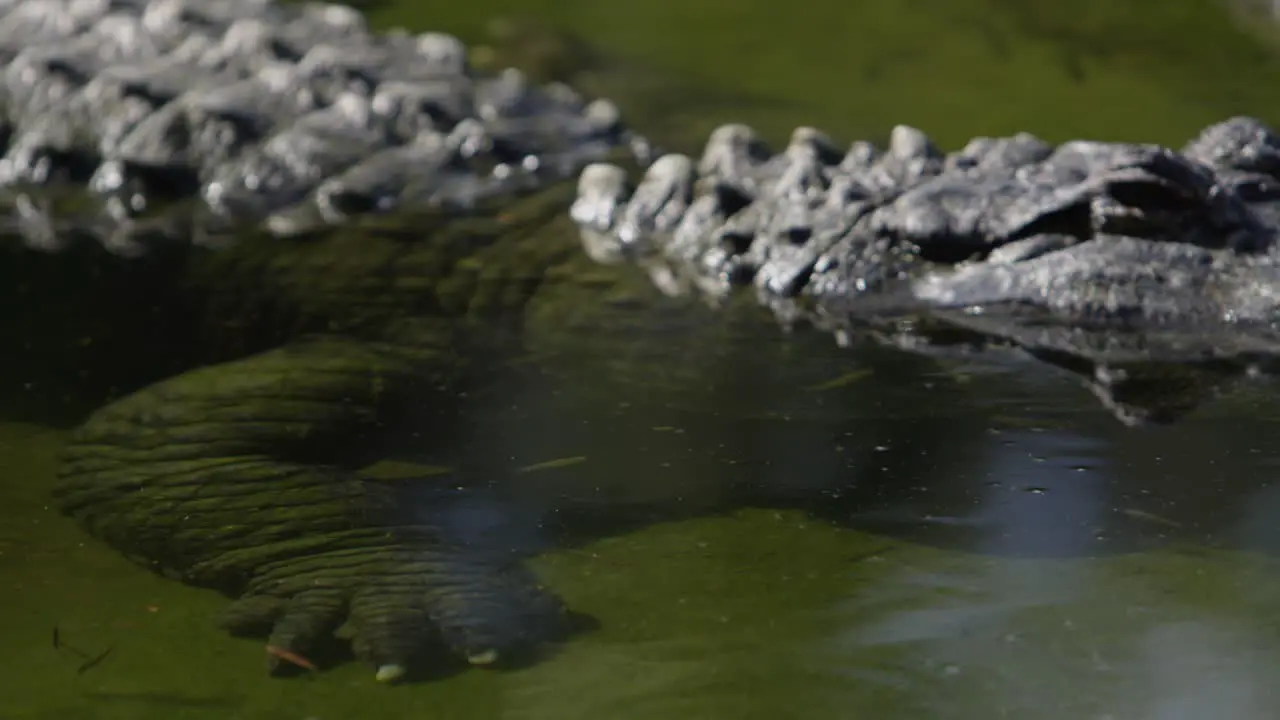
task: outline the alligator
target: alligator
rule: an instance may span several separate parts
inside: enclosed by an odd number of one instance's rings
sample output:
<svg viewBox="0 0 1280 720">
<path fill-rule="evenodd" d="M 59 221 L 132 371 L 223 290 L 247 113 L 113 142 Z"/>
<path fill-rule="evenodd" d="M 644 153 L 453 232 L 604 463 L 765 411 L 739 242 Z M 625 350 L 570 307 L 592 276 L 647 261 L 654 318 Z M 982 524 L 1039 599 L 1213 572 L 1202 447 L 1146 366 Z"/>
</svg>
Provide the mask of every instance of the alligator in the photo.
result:
<svg viewBox="0 0 1280 720">
<path fill-rule="evenodd" d="M 1013 346 L 1082 375 L 1124 422 L 1173 421 L 1213 393 L 1153 394 L 1145 404 L 1118 401 L 1139 374 L 1151 378 L 1153 362 L 1169 370 L 1194 364 L 1210 370 L 1215 380 L 1197 385 L 1204 391 L 1236 376 L 1275 368 L 1280 295 L 1280 138 L 1258 118 L 1239 116 L 1206 127 L 1179 152 L 1163 146 L 1077 140 L 1054 146 L 1030 134 L 975 138 L 960 150 L 946 155 L 917 127 L 896 126 L 885 150 L 860 140 L 844 150 L 815 127 L 797 127 L 783 151 L 774 154 L 754 129 L 737 123 L 713 131 L 699 159 L 673 152 L 659 157 L 637 178 L 617 164 L 594 163 L 583 170 L 571 213 L 586 243 L 659 269 L 654 276 L 676 292 L 691 288 L 718 298 L 746 285 L 787 324 L 801 319 L 845 336 L 874 329 L 880 339 L 906 348 L 934 350 L 940 336 L 967 333 L 969 344 Z"/>
<path fill-rule="evenodd" d="M 725 304 L 746 283 L 782 322 L 808 321 L 848 338 L 865 336 L 915 351 L 988 343 L 1026 348 L 1045 361 L 1082 373 L 1125 418 L 1169 420 L 1193 407 L 1227 375 L 1268 357 L 1275 139 L 1259 121 L 1240 117 L 1210 128 L 1183 150 L 1077 141 L 1054 148 L 1030 135 L 977 141 L 945 155 L 918 129 L 896 128 L 884 153 L 864 142 L 845 152 L 813 128 L 801 128 L 776 156 L 750 128 L 733 124 L 713 132 L 700 159 L 666 151 L 625 124 L 616 104 L 585 97 L 564 81 L 535 82 L 519 69 L 479 72 L 461 40 L 443 33 L 373 32 L 360 13 L 340 5 L 242 0 L 33 0 L 0 3 L 4 155 L 0 167 L 6 216 L 6 286 L 19 295 L 71 284 L 84 291 L 65 306 L 112 319 L 84 342 L 90 352 L 130 356 L 146 333 L 178 332 L 191 353 L 139 366 L 115 357 L 96 408 L 69 434 L 54 495 L 61 510 L 145 568 L 235 597 L 222 623 L 231 633 L 267 635 L 275 673 L 337 633 L 383 682 L 399 679 L 424 647 L 444 647 L 477 665 L 497 664 L 573 629 L 573 615 L 508 549 L 451 520 L 452 490 L 419 478 L 376 478 L 362 471 L 393 446 L 438 440 L 400 435 L 425 424 L 495 347 L 554 346 L 559 337 L 592 329 L 592 315 L 637 273 L 670 294 L 692 290 Z M 1209 381 L 1177 371 L 1187 363 L 1217 364 Z M 56 308 L 23 316 L 35 327 Z"/>
</svg>

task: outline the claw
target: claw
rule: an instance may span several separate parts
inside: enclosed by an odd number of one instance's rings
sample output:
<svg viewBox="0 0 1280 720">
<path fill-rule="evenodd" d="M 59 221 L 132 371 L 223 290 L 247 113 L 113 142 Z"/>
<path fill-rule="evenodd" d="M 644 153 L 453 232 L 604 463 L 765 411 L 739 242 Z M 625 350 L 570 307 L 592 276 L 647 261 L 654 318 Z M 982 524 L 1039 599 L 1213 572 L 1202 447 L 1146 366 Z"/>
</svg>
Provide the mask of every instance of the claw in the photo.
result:
<svg viewBox="0 0 1280 720">
<path fill-rule="evenodd" d="M 278 665 L 278 661 L 282 660 L 296 666 L 312 672 L 318 672 L 317 666 L 307 658 L 299 654 L 280 647 L 268 644 L 266 647 L 266 651 L 271 658 L 271 670 L 275 670 Z"/>
<path fill-rule="evenodd" d="M 467 659 L 470 664 L 476 666 L 487 666 L 495 664 L 499 659 L 499 651 L 492 649 L 474 653 L 468 655 Z"/>
<path fill-rule="evenodd" d="M 398 680 L 406 674 L 406 669 L 402 664 L 393 664 L 380 665 L 375 672 L 375 680 L 380 683 L 392 683 Z"/>
<path fill-rule="evenodd" d="M 504 652 L 532 643 L 536 643 L 556 633 L 564 611 L 559 599 L 539 588 L 531 578 L 510 567 L 498 572 L 482 566 L 455 566 L 449 569 L 448 582 L 440 582 L 427 593 L 426 601 L 431 617 L 446 642 L 473 665 L 489 665 L 495 663 Z"/>
<path fill-rule="evenodd" d="M 267 651 L 272 656 L 271 673 L 276 674 L 288 668 L 280 662 L 314 671 L 316 667 L 303 655 L 320 640 L 331 633 L 341 620 L 346 607 L 345 598 L 340 591 L 328 588 L 317 588 L 300 593 L 288 602 L 282 615 L 276 621 L 268 639 Z"/>
<path fill-rule="evenodd" d="M 386 682 L 399 678 L 411 657 L 425 646 L 432 632 L 432 626 L 425 608 L 421 602 L 414 583 L 384 581 L 363 586 L 353 595 L 349 608 L 348 623 L 353 627 L 352 648 L 357 657 L 376 666 L 379 681 Z"/>
</svg>

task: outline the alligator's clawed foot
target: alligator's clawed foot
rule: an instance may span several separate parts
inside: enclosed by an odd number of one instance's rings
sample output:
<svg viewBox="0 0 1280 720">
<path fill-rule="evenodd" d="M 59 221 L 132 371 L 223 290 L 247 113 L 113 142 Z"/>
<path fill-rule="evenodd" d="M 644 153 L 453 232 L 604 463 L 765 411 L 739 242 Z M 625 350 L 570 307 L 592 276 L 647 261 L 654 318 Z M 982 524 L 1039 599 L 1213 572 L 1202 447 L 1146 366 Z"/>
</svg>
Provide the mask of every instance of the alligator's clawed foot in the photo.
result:
<svg viewBox="0 0 1280 720">
<path fill-rule="evenodd" d="M 499 666 L 510 657 L 556 638 L 568 629 L 568 617 L 560 601 L 520 567 L 472 557 L 469 549 L 433 547 L 426 550 L 403 548 L 366 549 L 330 552 L 269 567 L 254 580 L 245 595 L 230 605 L 222 625 L 235 635 L 268 635 L 269 665 L 272 674 L 284 674 L 300 666 L 312 670 L 312 653 L 336 637 L 348 641 L 355 657 L 373 666 L 379 683 L 403 680 L 415 665 L 432 664 L 431 651 L 444 650 L 476 666 Z"/>
</svg>

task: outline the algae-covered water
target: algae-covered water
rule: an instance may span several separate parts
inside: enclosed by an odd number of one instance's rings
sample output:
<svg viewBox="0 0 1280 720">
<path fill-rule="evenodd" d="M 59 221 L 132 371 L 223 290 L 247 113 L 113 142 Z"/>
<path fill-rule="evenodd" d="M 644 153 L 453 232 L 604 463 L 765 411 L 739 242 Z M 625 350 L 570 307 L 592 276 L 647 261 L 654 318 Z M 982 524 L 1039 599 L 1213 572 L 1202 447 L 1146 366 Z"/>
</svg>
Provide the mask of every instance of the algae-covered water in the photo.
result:
<svg viewBox="0 0 1280 720">
<path fill-rule="evenodd" d="M 785 333 L 764 319 L 691 307 L 671 323 L 673 303 L 654 292 L 610 332 L 582 339 L 577 351 L 542 364 L 514 363 L 464 403 L 447 463 L 461 484 L 499 485 L 508 504 L 486 510 L 530 533 L 538 575 L 596 625 L 528 667 L 505 671 L 466 670 L 396 687 L 377 685 L 369 668 L 350 662 L 294 679 L 269 679 L 261 641 L 230 639 L 212 626 L 226 599 L 149 574 L 90 538 L 51 509 L 47 497 L 64 428 L 6 419 L 0 434 L 0 718 L 290 720 L 458 718 L 808 718 L 1263 719 L 1280 717 L 1280 493 L 1280 393 L 1262 379 L 1168 427 L 1130 428 L 1118 423 L 1075 378 L 1019 358 L 929 359 L 862 345 L 844 349 L 814 332 Z M 494 2 L 374 6 L 378 21 L 450 31 L 482 43 L 489 18 L 517 13 L 579 33 L 603 51 L 593 82 L 613 91 L 629 116 L 688 149 L 717 122 L 746 119 L 780 140 L 795 124 L 815 124 L 843 139 L 883 137 L 898 121 L 921 126 L 950 149 L 973 135 L 1031 130 L 1052 141 L 1082 136 L 1179 144 L 1210 122 L 1240 111 L 1280 121 L 1279 66 L 1264 26 L 1211 2 L 925 0 L 837 5 L 813 2 Z M 34 394 L 51 404 L 76 388 L 69 382 Z M 6 377 L 4 393 L 24 391 L 25 378 Z"/>
</svg>

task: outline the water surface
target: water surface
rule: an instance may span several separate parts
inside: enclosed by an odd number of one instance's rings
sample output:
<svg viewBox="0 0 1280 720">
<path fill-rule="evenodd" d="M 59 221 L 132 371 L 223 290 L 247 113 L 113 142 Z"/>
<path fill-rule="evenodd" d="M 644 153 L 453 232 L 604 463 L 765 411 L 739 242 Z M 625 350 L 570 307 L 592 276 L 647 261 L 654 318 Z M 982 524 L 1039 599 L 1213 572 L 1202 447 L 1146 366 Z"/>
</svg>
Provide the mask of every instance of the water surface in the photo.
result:
<svg viewBox="0 0 1280 720">
<path fill-rule="evenodd" d="M 269 679 L 260 642 L 227 638 L 212 627 L 226 600 L 149 574 L 88 537 L 50 508 L 47 497 L 64 428 L 31 407 L 76 393 L 75 383 L 31 391 L 27 377 L 7 377 L 5 393 L 29 398 L 0 431 L 0 550 L 0 718 L 392 719 L 407 718 L 1011 718 L 1260 719 L 1280 716 L 1280 586 L 1277 466 L 1280 396 L 1268 380 L 1253 381 L 1169 426 L 1127 428 L 1103 408 L 1076 377 L 1016 355 L 926 358 L 860 342 L 846 349 L 814 330 L 785 331 L 757 313 L 726 312 L 640 290 L 643 299 L 554 353 L 513 358 L 467 396 L 445 453 L 405 448 L 384 465 L 447 468 L 449 481 L 474 490 L 470 514 L 538 555 L 533 564 L 545 581 L 599 625 L 529 667 L 506 672 L 464 671 L 394 688 L 375 685 L 369 669 L 349 661 L 312 678 Z M 375 8 L 377 18 L 481 38 L 484 19 L 518 10 L 579 31 L 620 58 L 595 77 L 601 86 L 652 92 L 617 96 L 639 125 L 650 117 L 674 146 L 687 145 L 719 121 L 747 119 L 779 139 L 796 124 L 819 124 L 843 139 L 884 136 L 895 121 L 920 125 L 950 148 L 972 135 L 1032 130 L 1050 140 L 1084 136 L 1180 143 L 1202 126 L 1236 111 L 1277 118 L 1276 62 L 1258 34 L 1246 36 L 1212 3 L 1015 3 L 1002 1 L 861 3 L 837 15 L 813 2 L 510 3 L 494 1 L 421 10 L 411 3 Z M 104 659 L 81 673 L 84 659 L 52 645 L 56 626 L 62 643 Z"/>
</svg>

